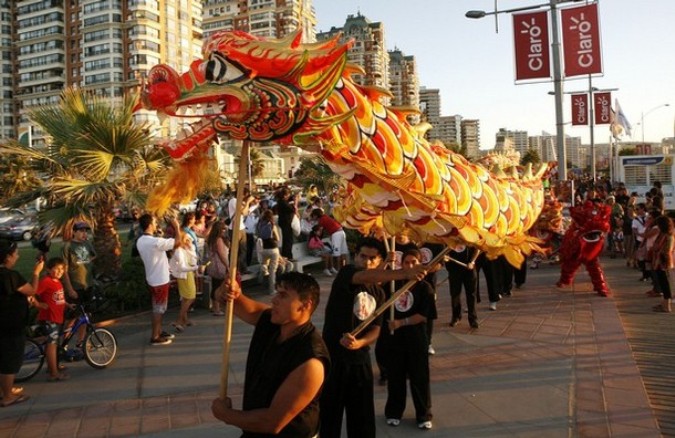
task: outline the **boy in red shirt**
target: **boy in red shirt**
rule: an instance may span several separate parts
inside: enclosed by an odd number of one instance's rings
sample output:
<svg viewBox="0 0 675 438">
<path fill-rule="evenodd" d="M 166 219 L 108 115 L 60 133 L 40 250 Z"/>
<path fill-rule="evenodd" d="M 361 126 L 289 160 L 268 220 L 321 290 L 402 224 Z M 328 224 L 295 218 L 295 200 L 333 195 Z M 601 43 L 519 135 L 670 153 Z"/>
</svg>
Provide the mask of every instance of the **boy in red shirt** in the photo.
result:
<svg viewBox="0 0 675 438">
<path fill-rule="evenodd" d="M 41 279 L 38 286 L 36 297 L 40 300 L 35 306 L 40 309 L 38 319 L 47 330 L 47 335 L 49 339 L 45 352 L 47 360 L 49 375 L 48 380 L 54 382 L 68 379 L 70 375 L 61 372 L 66 368 L 58 365 L 57 354 L 57 346 L 60 333 L 60 329 L 63 324 L 64 318 L 64 310 L 67 305 L 65 299 L 64 289 L 60 279 L 65 274 L 65 262 L 62 258 L 54 257 L 49 260 L 46 265 L 48 274 Z"/>
</svg>

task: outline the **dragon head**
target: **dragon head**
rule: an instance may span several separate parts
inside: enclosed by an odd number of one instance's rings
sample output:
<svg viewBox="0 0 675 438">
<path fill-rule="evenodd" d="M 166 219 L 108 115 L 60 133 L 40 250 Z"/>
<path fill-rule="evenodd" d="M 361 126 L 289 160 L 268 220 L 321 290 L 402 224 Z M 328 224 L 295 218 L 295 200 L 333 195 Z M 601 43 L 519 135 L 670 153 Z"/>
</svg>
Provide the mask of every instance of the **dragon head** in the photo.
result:
<svg viewBox="0 0 675 438">
<path fill-rule="evenodd" d="M 223 133 L 234 139 L 260 142 L 280 139 L 291 135 L 311 119 L 311 112 L 327 98 L 339 80 L 346 63 L 346 52 L 351 43 L 338 45 L 339 36 L 326 42 L 310 44 L 301 43 L 302 32 L 299 30 L 285 38 L 277 40 L 261 39 L 239 31 L 217 32 L 203 44 L 203 59 L 194 61 L 187 72 L 180 74 L 166 64 L 159 64 L 151 69 L 141 91 L 141 105 L 144 109 L 155 110 L 161 115 L 196 118 L 196 122 L 164 146 L 171 156 L 179 160 L 208 145 L 217 138 L 217 133 Z M 183 114 L 186 108 L 190 108 L 190 116 Z"/>
<path fill-rule="evenodd" d="M 590 201 L 585 201 L 583 204 L 570 208 L 570 214 L 572 218 L 574 226 L 569 228 L 565 238 L 576 242 L 579 248 L 578 253 L 574 256 L 584 261 L 592 260 L 598 256 L 602 250 L 604 245 L 604 235 L 610 230 L 610 222 L 611 208 L 606 205 L 597 203 Z"/>
</svg>

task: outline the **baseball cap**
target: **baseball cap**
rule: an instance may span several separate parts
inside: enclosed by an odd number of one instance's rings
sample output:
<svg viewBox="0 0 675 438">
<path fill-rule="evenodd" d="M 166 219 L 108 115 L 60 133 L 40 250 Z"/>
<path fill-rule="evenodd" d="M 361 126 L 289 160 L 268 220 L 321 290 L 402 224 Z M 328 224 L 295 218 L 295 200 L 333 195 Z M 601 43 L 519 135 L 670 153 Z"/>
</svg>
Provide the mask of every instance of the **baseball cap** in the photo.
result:
<svg viewBox="0 0 675 438">
<path fill-rule="evenodd" d="M 85 222 L 81 221 L 82 222 L 76 222 L 73 226 L 73 231 L 85 230 L 89 230 L 91 229 L 89 225 Z"/>
</svg>

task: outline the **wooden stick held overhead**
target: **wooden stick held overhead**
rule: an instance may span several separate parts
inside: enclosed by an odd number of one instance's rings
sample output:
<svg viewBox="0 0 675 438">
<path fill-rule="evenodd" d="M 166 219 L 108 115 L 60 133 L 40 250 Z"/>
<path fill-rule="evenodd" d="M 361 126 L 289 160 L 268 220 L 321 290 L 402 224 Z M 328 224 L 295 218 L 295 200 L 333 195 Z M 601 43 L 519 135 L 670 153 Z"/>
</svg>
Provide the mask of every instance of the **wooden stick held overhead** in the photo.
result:
<svg viewBox="0 0 675 438">
<path fill-rule="evenodd" d="M 244 141 L 242 145 L 240 158 L 239 167 L 235 214 L 231 221 L 232 227 L 232 239 L 230 248 L 229 275 L 230 285 L 236 281 L 238 258 L 239 238 L 241 233 L 240 226 L 242 211 L 244 187 L 244 182 L 246 181 L 251 141 Z M 234 302 L 229 300 L 226 304 L 225 313 L 225 323 L 223 339 L 223 350 L 220 381 L 220 398 L 224 399 L 227 395 L 229 371 L 229 358 L 232 334 L 233 314 Z"/>
<path fill-rule="evenodd" d="M 358 325 L 350 334 L 355 337 L 369 325 L 381 314 L 398 299 L 400 295 L 407 291 L 419 281 L 416 279 L 412 279 L 406 283 L 378 308 L 367 318 Z M 441 262 L 445 256 L 450 250 L 450 248 L 446 247 L 426 265 L 432 267 Z"/>
</svg>

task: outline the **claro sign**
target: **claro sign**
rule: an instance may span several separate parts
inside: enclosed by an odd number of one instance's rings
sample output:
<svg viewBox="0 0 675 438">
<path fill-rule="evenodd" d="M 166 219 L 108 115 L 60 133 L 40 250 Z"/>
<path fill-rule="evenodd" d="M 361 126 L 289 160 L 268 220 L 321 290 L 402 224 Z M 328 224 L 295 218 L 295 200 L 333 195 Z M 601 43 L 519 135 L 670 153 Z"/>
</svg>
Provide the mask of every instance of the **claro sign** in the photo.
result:
<svg viewBox="0 0 675 438">
<path fill-rule="evenodd" d="M 561 21 L 564 55 L 564 69 L 565 77 L 602 73 L 602 64 L 597 2 L 585 6 L 569 8 L 561 10 Z"/>
<path fill-rule="evenodd" d="M 551 78 L 550 67 L 549 47 L 548 14 L 547 10 L 540 12 L 516 14 L 513 15 L 514 25 L 514 33 L 516 76 L 516 80 L 523 80 L 545 78 Z"/>
</svg>

